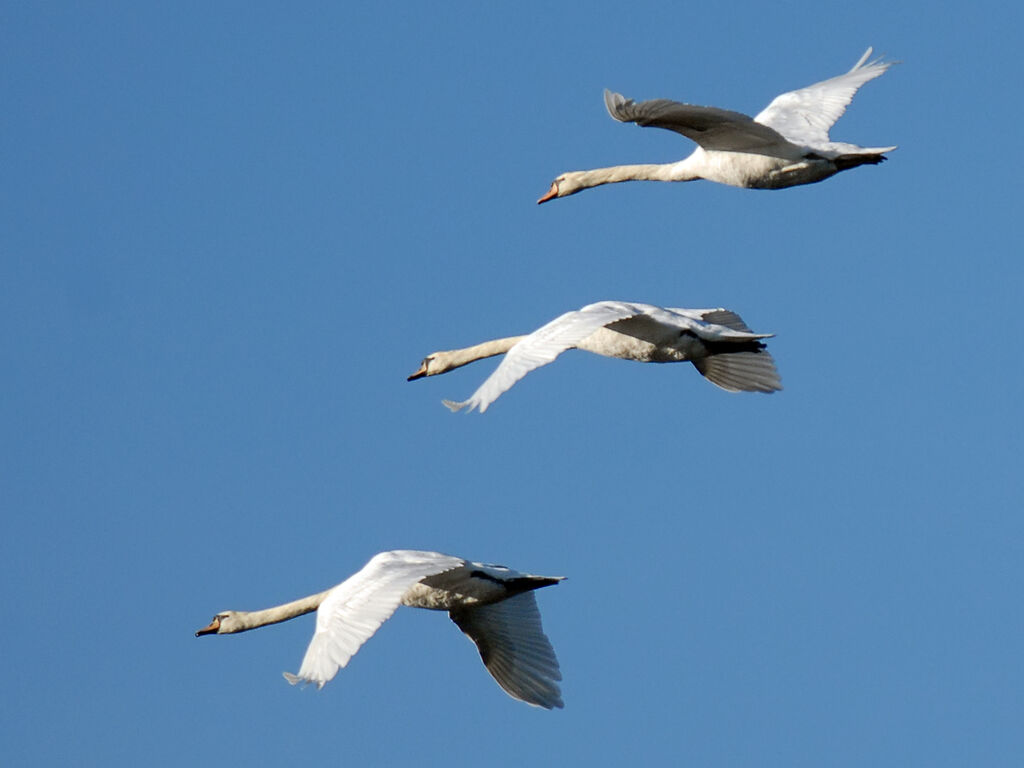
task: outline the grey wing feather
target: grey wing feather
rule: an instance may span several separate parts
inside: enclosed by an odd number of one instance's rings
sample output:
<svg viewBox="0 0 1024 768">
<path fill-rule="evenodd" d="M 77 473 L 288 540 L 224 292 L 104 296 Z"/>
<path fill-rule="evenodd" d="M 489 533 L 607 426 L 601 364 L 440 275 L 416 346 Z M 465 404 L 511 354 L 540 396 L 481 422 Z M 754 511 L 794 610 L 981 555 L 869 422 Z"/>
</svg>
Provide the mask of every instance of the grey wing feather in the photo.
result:
<svg viewBox="0 0 1024 768">
<path fill-rule="evenodd" d="M 766 334 L 755 334 L 740 317 L 737 313 L 724 308 L 702 309 L 667 308 L 667 311 L 704 323 L 709 323 L 722 326 L 733 330 L 763 338 L 771 335 Z"/>
<path fill-rule="evenodd" d="M 882 75 L 894 62 L 886 62 L 880 58 L 868 61 L 872 51 L 870 47 L 849 72 L 809 86 L 777 96 L 754 120 L 776 130 L 791 142 L 804 146 L 824 148 L 830 143 L 829 130 L 842 115 L 858 89 L 867 82 Z"/>
<path fill-rule="evenodd" d="M 756 351 L 726 352 L 692 360 L 693 364 L 702 375 L 717 386 L 731 392 L 747 391 L 771 393 L 782 389 L 781 381 L 772 356 L 764 349 Z"/>
<path fill-rule="evenodd" d="M 540 615 L 533 592 L 527 592 L 497 603 L 451 612 L 450 617 L 476 645 L 487 669 L 500 686 L 512 697 L 532 705 L 549 709 L 564 707 L 558 682 L 562 679 L 554 649 L 543 631 Z"/>
<path fill-rule="evenodd" d="M 750 333 L 754 333 L 736 313 L 726 309 L 717 309 L 704 311 L 701 317 L 706 322 L 725 326 L 733 330 Z"/>
<path fill-rule="evenodd" d="M 644 309 L 638 305 L 622 302 L 609 301 L 592 304 L 581 309 L 563 314 L 530 334 L 510 349 L 498 367 L 468 400 L 460 402 L 444 401 L 446 406 L 455 411 L 468 407 L 470 411 L 477 407 L 483 413 L 490 404 L 528 373 L 555 360 L 560 354 L 574 346 L 600 328 L 613 322 L 644 313 Z"/>
<path fill-rule="evenodd" d="M 694 141 L 706 150 L 737 151 L 755 152 L 786 144 L 785 138 L 773 128 L 742 113 L 717 108 L 687 104 L 665 99 L 637 102 L 606 90 L 605 103 L 610 115 L 619 122 L 634 122 L 641 126 L 652 126 L 674 131 Z"/>
</svg>

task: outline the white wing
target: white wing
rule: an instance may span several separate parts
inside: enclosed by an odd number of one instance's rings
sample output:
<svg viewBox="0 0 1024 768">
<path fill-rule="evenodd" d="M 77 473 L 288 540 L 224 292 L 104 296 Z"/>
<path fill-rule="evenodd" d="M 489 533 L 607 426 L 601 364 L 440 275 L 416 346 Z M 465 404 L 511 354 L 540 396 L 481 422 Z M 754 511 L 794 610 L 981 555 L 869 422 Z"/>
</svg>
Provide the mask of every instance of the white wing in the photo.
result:
<svg viewBox="0 0 1024 768">
<path fill-rule="evenodd" d="M 364 568 L 331 590 L 317 611 L 316 629 L 297 676 L 285 672 L 286 679 L 293 684 L 300 682 L 316 683 L 319 689 L 335 676 L 339 668 L 344 667 L 361 646 L 398 607 L 405 592 L 423 578 L 463 566 L 465 560 L 433 552 L 398 550 L 378 554 L 371 559 Z"/>
<path fill-rule="evenodd" d="M 477 407 L 482 412 L 503 393 L 509 389 L 529 372 L 553 361 L 563 352 L 573 347 L 601 327 L 645 312 L 646 306 L 622 302 L 607 301 L 588 305 L 579 310 L 568 312 L 553 320 L 527 336 L 510 349 L 498 367 L 468 400 L 460 402 L 444 401 L 446 406 L 455 411 L 469 406 L 470 411 Z"/>
<path fill-rule="evenodd" d="M 894 63 L 884 61 L 880 58 L 868 62 L 872 50 L 870 46 L 861 58 L 848 73 L 778 96 L 753 120 L 776 130 L 792 143 L 812 147 L 826 147 L 830 142 L 828 132 L 834 123 L 842 116 L 857 90 L 867 82 L 882 75 Z"/>
<path fill-rule="evenodd" d="M 534 594 L 532 590 L 497 603 L 451 612 L 451 618 L 476 645 L 487 669 L 502 688 L 511 696 L 532 705 L 549 709 L 564 707 L 558 682 L 562 679 L 557 659 L 550 642 L 544 633 Z"/>
</svg>

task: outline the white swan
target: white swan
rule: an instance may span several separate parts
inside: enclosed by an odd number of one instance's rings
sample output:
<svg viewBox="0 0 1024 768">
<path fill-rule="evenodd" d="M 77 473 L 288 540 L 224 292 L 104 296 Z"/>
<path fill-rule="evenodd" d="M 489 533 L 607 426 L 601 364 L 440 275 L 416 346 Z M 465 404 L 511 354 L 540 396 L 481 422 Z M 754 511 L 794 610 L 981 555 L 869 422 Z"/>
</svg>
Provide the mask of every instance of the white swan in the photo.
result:
<svg viewBox="0 0 1024 768">
<path fill-rule="evenodd" d="M 209 625 L 195 635 L 236 633 L 283 621 L 317 610 L 316 630 L 297 675 L 284 673 L 290 683 L 313 683 L 323 688 L 400 605 L 448 611 L 451 618 L 476 645 L 489 673 L 510 696 L 540 708 L 564 707 L 558 683 L 561 676 L 554 650 L 544 633 L 533 590 L 558 583 L 565 577 L 546 577 L 519 573 L 503 566 L 482 564 L 435 552 L 399 550 L 377 554 L 360 571 L 332 589 L 273 608 L 254 612 L 226 611 L 217 614 Z"/>
<path fill-rule="evenodd" d="M 442 401 L 453 411 L 478 408 L 482 412 L 502 394 L 529 372 L 556 359 L 565 350 L 577 348 L 605 356 L 645 362 L 692 362 L 701 374 L 718 386 L 729 391 L 753 391 L 769 393 L 781 389 L 781 383 L 772 358 L 761 340 L 774 334 L 754 334 L 734 312 L 724 309 L 693 309 L 663 308 L 645 304 L 604 300 L 564 314 L 528 335 L 502 338 L 459 350 L 436 352 L 426 357 L 409 381 L 447 372 L 477 360 L 501 354 L 506 355 L 499 366 L 468 400 L 462 402 Z"/>
<path fill-rule="evenodd" d="M 634 180 L 683 181 L 702 179 L 745 188 L 773 189 L 817 182 L 844 170 L 864 164 L 877 164 L 885 160 L 884 154 L 897 146 L 864 148 L 855 145 L 830 141 L 828 133 L 862 85 L 884 73 L 893 64 L 879 59 L 868 61 L 873 49 L 869 48 L 848 73 L 778 96 L 753 119 L 742 113 L 660 99 L 638 103 L 606 90 L 605 103 L 610 115 L 618 121 L 663 128 L 682 134 L 700 145 L 689 157 L 676 163 L 631 165 L 565 173 L 557 178 L 538 204 L 603 184 Z"/>
</svg>

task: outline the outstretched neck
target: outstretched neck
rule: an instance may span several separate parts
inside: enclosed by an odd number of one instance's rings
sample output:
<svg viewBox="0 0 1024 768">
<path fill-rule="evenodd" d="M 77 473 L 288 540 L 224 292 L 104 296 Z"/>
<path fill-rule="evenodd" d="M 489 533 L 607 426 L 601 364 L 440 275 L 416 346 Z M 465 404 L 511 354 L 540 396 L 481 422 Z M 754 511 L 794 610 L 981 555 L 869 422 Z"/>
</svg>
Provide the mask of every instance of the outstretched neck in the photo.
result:
<svg viewBox="0 0 1024 768">
<path fill-rule="evenodd" d="M 443 358 L 443 370 L 438 372 L 445 372 L 479 360 L 506 353 L 517 343 L 526 336 L 522 335 L 493 340 L 462 349 L 448 351 L 435 354 L 439 362 Z"/>
<path fill-rule="evenodd" d="M 233 625 L 238 624 L 238 629 L 231 628 L 230 633 L 241 632 L 285 621 L 317 610 L 331 590 L 325 591 L 284 604 L 263 610 L 248 612 L 235 612 Z"/>
<path fill-rule="evenodd" d="M 690 173 L 680 173 L 678 162 L 667 164 L 649 164 L 623 165 L 578 172 L 572 180 L 582 188 L 588 188 L 606 184 L 640 180 L 657 181 L 687 181 L 699 178 L 695 175 Z"/>
</svg>

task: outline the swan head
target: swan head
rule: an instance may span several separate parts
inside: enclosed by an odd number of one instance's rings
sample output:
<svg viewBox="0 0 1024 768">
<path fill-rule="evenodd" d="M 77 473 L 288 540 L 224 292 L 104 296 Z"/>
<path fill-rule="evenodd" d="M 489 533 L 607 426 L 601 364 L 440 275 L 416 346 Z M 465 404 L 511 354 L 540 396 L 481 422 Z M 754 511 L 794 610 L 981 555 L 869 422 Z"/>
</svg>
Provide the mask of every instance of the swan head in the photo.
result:
<svg viewBox="0 0 1024 768">
<path fill-rule="evenodd" d="M 438 352 L 430 355 L 423 359 L 418 370 L 408 377 L 406 381 L 411 381 L 425 377 L 445 373 L 453 367 L 449 364 L 448 357 L 443 353 Z"/>
<path fill-rule="evenodd" d="M 234 611 L 225 611 L 214 616 L 210 624 L 194 633 L 196 637 L 211 634 L 227 634 L 242 631 L 246 628 L 239 619 L 238 613 Z"/>
<path fill-rule="evenodd" d="M 559 176 L 553 181 L 549 190 L 545 195 L 538 199 L 537 203 L 540 204 L 553 199 L 564 197 L 577 193 L 586 187 L 581 178 L 582 174 L 578 172 L 570 172 Z"/>
</svg>

